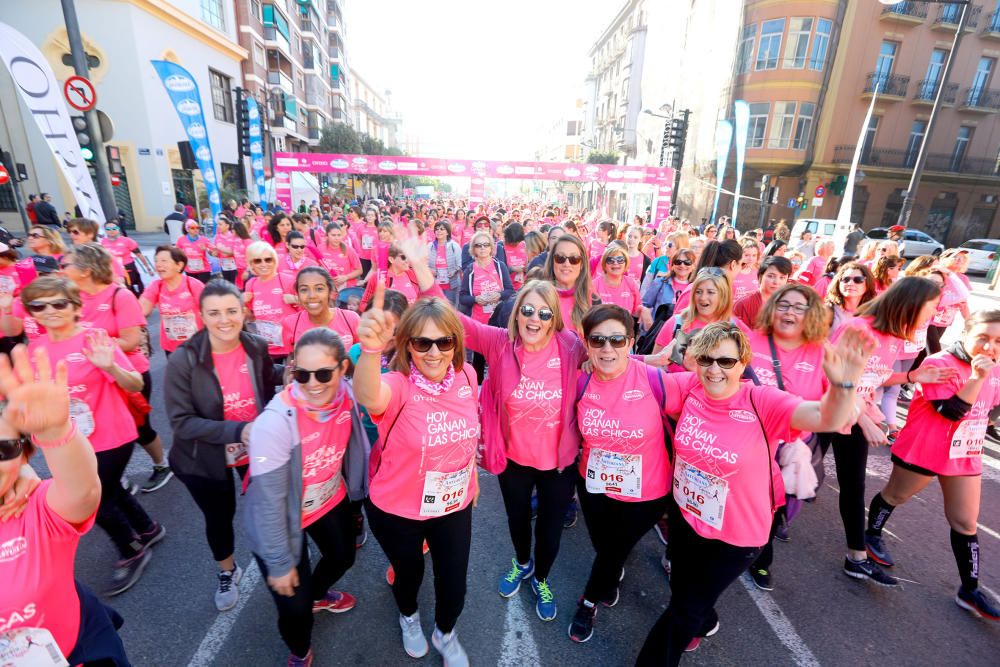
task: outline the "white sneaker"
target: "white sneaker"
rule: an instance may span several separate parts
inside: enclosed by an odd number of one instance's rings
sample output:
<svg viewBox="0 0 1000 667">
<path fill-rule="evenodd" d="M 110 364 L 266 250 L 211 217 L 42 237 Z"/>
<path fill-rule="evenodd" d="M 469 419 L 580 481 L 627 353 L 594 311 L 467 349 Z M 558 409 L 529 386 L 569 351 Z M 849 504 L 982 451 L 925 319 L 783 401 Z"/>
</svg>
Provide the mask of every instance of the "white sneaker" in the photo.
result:
<svg viewBox="0 0 1000 667">
<path fill-rule="evenodd" d="M 399 618 L 399 622 L 402 633 L 402 638 L 404 650 L 410 657 L 417 658 L 422 658 L 428 653 L 429 649 L 427 641 L 422 631 L 419 612 L 417 612 L 408 617 L 400 614 Z"/>
<path fill-rule="evenodd" d="M 432 643 L 442 656 L 445 667 L 469 667 L 469 662 L 468 657 L 463 647 L 462 647 L 454 630 L 444 635 L 436 626 L 432 635 Z"/>
<path fill-rule="evenodd" d="M 218 587 L 215 593 L 215 603 L 218 611 L 227 611 L 235 607 L 239 598 L 239 589 L 238 585 L 242 577 L 243 571 L 237 564 L 233 572 L 218 572 Z"/>
</svg>

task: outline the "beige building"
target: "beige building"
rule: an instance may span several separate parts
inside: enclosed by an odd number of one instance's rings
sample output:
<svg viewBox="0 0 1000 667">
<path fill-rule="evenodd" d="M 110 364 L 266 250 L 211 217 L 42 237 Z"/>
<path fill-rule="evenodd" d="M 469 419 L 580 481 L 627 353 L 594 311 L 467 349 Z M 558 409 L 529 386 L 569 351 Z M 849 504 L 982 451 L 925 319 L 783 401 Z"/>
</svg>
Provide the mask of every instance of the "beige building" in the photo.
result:
<svg viewBox="0 0 1000 667">
<path fill-rule="evenodd" d="M 352 113 L 350 121 L 355 130 L 381 141 L 388 147 L 400 147 L 400 139 L 398 135 L 401 122 L 399 114 L 391 109 L 391 91 L 387 90 L 380 92 L 355 70 L 351 78 L 351 107 Z"/>
</svg>

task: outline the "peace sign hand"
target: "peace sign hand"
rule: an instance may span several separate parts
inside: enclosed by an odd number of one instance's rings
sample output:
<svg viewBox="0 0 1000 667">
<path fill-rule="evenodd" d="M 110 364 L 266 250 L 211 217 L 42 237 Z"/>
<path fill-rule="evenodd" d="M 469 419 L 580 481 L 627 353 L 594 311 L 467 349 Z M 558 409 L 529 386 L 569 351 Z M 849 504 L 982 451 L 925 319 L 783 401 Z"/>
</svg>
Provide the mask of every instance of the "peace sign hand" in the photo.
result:
<svg viewBox="0 0 1000 667">
<path fill-rule="evenodd" d="M 384 278 L 378 275 L 371 308 L 364 312 L 357 327 L 357 336 L 362 348 L 370 350 L 383 350 L 394 337 L 394 332 L 388 321 L 384 308 L 385 285 Z"/>
</svg>

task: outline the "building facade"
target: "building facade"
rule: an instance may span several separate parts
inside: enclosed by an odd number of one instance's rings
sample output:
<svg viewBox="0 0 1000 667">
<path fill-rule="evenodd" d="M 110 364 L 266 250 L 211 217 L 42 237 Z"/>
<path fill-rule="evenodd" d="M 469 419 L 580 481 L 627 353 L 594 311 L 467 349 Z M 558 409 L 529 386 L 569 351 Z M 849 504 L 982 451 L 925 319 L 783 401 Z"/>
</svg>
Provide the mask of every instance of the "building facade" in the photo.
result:
<svg viewBox="0 0 1000 667">
<path fill-rule="evenodd" d="M 350 80 L 351 92 L 352 116 L 350 124 L 356 131 L 378 140 L 388 147 L 399 147 L 399 128 L 401 121 L 399 114 L 391 109 L 391 91 L 380 91 L 373 86 L 355 69 Z"/>
</svg>

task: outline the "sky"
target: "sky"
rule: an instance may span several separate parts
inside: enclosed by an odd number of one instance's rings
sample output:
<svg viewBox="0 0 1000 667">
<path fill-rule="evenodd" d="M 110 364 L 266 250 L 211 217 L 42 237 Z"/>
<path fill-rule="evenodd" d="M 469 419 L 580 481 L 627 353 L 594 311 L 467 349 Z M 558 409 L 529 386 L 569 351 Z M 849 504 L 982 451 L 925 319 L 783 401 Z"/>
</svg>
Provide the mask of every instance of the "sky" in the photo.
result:
<svg viewBox="0 0 1000 667">
<path fill-rule="evenodd" d="M 532 160 L 542 127 L 569 112 L 584 93 L 584 80 L 590 67 L 587 52 L 623 5 L 622 0 L 350 0 L 345 3 L 346 51 L 349 69 L 357 69 L 375 90 L 391 90 L 393 107 L 402 114 L 404 134 L 419 136 L 421 152 L 424 156 L 513 160 Z"/>
</svg>

